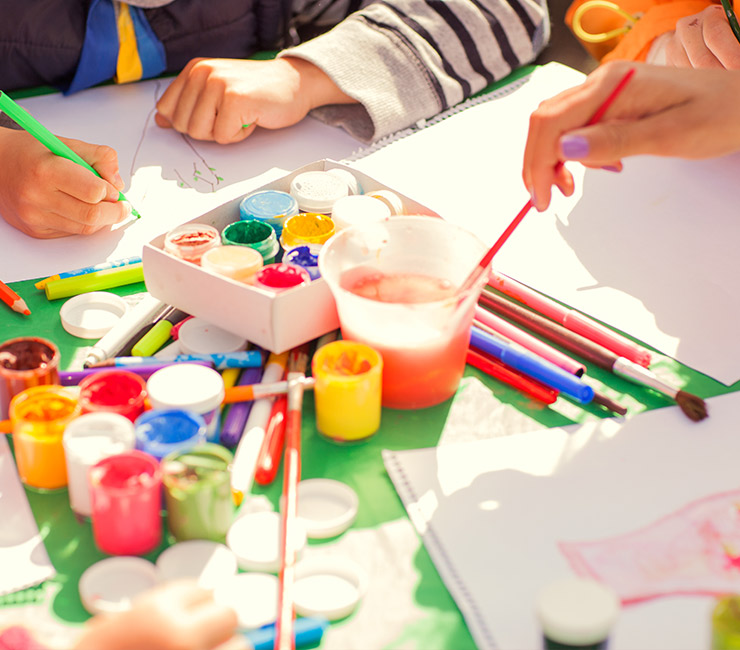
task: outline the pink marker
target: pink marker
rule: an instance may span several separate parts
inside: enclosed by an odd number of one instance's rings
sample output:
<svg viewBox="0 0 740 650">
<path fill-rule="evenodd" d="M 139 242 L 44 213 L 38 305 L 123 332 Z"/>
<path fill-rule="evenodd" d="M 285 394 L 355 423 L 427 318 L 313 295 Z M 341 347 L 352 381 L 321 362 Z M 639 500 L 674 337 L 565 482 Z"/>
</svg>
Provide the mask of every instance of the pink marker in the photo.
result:
<svg viewBox="0 0 740 650">
<path fill-rule="evenodd" d="M 476 304 L 474 319 L 482 325 L 496 333 L 501 335 L 569 372 L 579 377 L 583 375 L 586 369 L 583 364 L 568 356 L 525 331 Z"/>
<path fill-rule="evenodd" d="M 595 321 L 589 317 L 573 309 L 566 307 L 509 277 L 491 270 L 489 280 L 489 285 L 502 293 L 515 299 L 543 315 L 559 323 L 568 329 L 581 335 L 595 343 L 646 368 L 650 366 L 651 360 L 651 353 L 645 348 Z"/>
</svg>

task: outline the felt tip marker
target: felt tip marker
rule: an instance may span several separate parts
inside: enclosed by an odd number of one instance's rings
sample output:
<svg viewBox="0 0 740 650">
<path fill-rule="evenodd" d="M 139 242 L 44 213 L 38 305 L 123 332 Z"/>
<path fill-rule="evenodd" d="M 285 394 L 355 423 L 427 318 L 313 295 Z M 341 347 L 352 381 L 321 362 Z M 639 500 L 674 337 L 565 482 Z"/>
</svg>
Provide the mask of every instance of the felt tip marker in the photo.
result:
<svg viewBox="0 0 740 650">
<path fill-rule="evenodd" d="M 100 177 L 99 173 L 88 163 L 39 122 L 29 113 L 3 92 L 0 90 L 0 110 L 27 132 L 56 155 L 74 162 Z M 123 193 L 119 191 L 118 201 L 128 201 Z M 141 216 L 132 206 L 132 215 L 137 218 Z"/>
<path fill-rule="evenodd" d="M 177 355 L 172 361 L 179 363 L 184 363 L 198 361 L 204 361 L 213 363 L 217 370 L 228 368 L 241 368 L 258 367 L 261 363 L 261 353 L 255 350 L 218 354 L 197 354 Z M 117 357 L 92 364 L 88 367 L 127 367 L 139 365 L 153 365 L 164 361 L 155 357 L 132 356 L 130 357 Z"/>
<path fill-rule="evenodd" d="M 546 360 L 496 337 L 474 326 L 471 329 L 470 345 L 489 354 L 515 369 L 566 395 L 582 403 L 588 403 L 592 401 L 594 396 L 593 388 L 581 379 Z"/>
<path fill-rule="evenodd" d="M 295 620 L 294 627 L 294 644 L 296 648 L 308 646 L 314 647 L 320 642 L 329 624 L 329 620 L 319 617 L 300 617 Z M 271 650 L 275 649 L 276 624 L 272 623 L 256 629 L 245 632 L 244 637 L 250 645 L 250 650 Z"/>
</svg>

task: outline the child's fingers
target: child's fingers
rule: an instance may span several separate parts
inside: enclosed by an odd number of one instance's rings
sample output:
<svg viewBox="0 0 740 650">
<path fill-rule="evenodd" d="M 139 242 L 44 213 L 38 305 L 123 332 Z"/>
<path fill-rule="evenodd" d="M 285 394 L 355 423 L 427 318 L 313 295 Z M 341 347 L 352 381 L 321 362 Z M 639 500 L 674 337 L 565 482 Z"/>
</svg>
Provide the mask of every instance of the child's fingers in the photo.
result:
<svg viewBox="0 0 740 650">
<path fill-rule="evenodd" d="M 231 639 L 237 629 L 238 621 L 235 611 L 231 608 L 220 604 L 212 600 L 207 600 L 188 611 L 187 623 L 194 647 L 205 648 L 213 648 Z"/>
</svg>

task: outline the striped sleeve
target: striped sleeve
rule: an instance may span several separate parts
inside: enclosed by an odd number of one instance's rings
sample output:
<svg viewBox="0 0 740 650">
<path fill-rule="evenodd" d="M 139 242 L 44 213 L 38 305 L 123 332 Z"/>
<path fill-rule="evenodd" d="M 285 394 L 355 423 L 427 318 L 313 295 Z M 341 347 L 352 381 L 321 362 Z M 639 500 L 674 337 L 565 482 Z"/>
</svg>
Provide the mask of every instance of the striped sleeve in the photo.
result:
<svg viewBox="0 0 740 650">
<path fill-rule="evenodd" d="M 360 105 L 330 106 L 315 109 L 313 115 L 325 121 L 342 126 L 359 139 L 367 142 L 378 139 L 438 113 L 458 103 L 521 66 L 532 62 L 549 41 L 549 19 L 546 0 L 376 0 L 368 2 L 325 34 L 282 52 L 281 56 L 292 56 L 308 60 L 324 70 L 341 90 L 358 101 Z M 346 5 L 348 0 L 336 0 Z"/>
</svg>

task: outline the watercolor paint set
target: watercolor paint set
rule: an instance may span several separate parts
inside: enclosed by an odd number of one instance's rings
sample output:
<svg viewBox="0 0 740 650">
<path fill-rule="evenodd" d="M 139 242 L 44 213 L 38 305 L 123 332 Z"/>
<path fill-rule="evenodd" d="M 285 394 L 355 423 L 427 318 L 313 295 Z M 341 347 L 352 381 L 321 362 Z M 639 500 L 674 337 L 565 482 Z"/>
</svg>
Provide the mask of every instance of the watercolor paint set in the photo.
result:
<svg viewBox="0 0 740 650">
<path fill-rule="evenodd" d="M 142 257 L 145 281 L 149 293 L 165 303 L 241 336 L 265 349 L 278 353 L 291 349 L 340 327 L 334 300 L 326 281 L 319 278 L 279 292 L 269 291 L 253 283 L 249 284 L 214 272 L 173 254 L 167 239 L 172 239 L 172 233 L 163 233 L 144 246 Z M 287 193 L 295 189 L 296 179 L 306 178 L 305 173 L 335 170 L 337 174 L 354 180 L 363 196 L 382 191 L 399 198 L 402 204 L 402 213 L 440 217 L 435 212 L 367 175 L 339 162 L 325 159 L 306 165 L 251 192 L 247 197 L 268 189 Z M 243 219 L 239 209 L 245 197 L 240 196 L 180 226 L 185 229 L 192 226 L 209 227 L 221 232 Z M 281 241 L 285 242 L 291 232 L 289 225 L 281 234 Z M 317 206 L 312 209 L 301 208 L 301 212 L 319 212 L 322 208 Z"/>
</svg>

